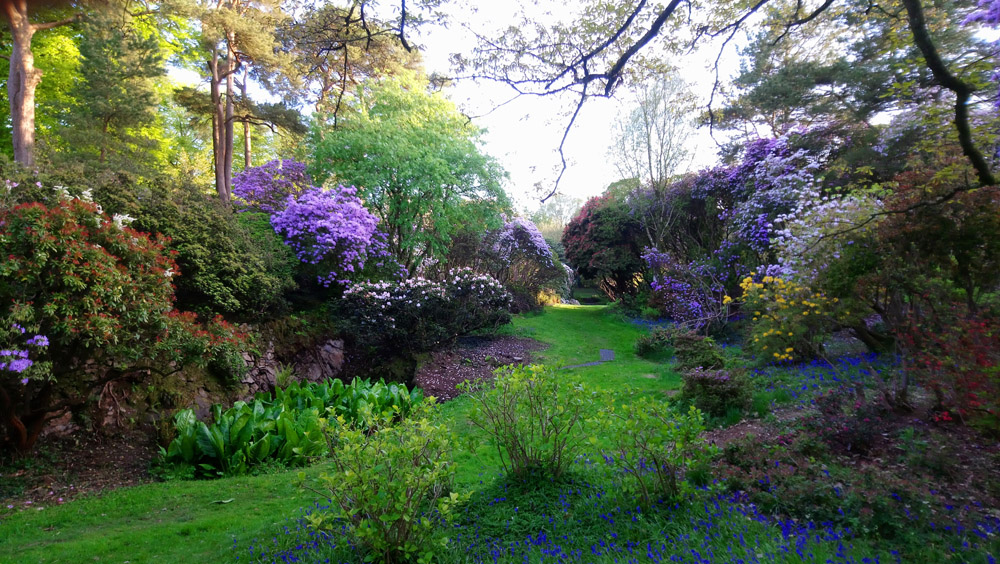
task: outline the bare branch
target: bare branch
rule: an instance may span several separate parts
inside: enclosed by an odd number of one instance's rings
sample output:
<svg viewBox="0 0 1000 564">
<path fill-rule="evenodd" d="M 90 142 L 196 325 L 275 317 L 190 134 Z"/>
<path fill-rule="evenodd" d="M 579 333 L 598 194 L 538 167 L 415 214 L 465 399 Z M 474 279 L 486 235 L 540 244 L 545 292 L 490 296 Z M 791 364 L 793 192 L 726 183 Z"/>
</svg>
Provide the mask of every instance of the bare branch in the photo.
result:
<svg viewBox="0 0 1000 564">
<path fill-rule="evenodd" d="M 585 90 L 581 95 L 574 112 L 564 131 L 558 150 L 561 162 L 561 169 L 553 187 L 549 194 L 542 198 L 540 202 L 544 203 L 557 192 L 560 182 L 568 166 L 565 158 L 564 147 L 566 141 L 575 121 L 587 98 L 587 94 Z"/>
</svg>

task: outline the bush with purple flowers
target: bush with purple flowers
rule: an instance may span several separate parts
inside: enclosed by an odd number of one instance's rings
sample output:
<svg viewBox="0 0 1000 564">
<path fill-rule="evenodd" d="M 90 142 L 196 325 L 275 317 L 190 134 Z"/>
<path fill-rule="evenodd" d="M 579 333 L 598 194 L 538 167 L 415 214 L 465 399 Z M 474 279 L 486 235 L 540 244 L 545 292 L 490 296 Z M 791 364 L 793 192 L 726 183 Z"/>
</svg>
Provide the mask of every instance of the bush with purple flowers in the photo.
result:
<svg viewBox="0 0 1000 564">
<path fill-rule="evenodd" d="M 311 265 L 319 265 L 322 272 L 317 279 L 324 287 L 334 283 L 346 285 L 365 268 L 366 261 L 389 258 L 383 236 L 377 229 L 378 219 L 367 210 L 358 197 L 355 187 L 338 186 L 334 189 L 310 187 L 295 198 L 289 198 L 284 208 L 272 214 L 271 222 L 275 230 L 295 252 L 301 262 Z"/>
</svg>

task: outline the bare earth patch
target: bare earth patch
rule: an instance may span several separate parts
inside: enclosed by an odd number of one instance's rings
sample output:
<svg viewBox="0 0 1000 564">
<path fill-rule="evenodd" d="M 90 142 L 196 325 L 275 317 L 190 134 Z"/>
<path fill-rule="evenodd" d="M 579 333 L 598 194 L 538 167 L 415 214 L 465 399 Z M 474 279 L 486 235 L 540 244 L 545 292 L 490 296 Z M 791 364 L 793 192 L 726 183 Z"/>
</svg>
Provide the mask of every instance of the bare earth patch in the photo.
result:
<svg viewBox="0 0 1000 564">
<path fill-rule="evenodd" d="M 107 436 L 81 433 L 68 437 L 42 438 L 37 452 L 29 459 L 15 460 L 5 459 L 0 467 L 0 516 L 21 510 L 41 510 L 45 507 L 63 504 L 80 495 L 94 494 L 123 487 L 133 486 L 155 481 L 149 472 L 150 463 L 157 451 L 154 439 L 148 434 L 138 429 L 124 429 Z"/>
<path fill-rule="evenodd" d="M 430 360 L 419 368 L 413 382 L 423 389 L 426 396 L 435 396 L 439 402 L 449 401 L 459 395 L 456 386 L 467 380 L 471 381 L 492 378 L 494 369 L 504 365 L 530 364 L 532 360 L 532 353 L 544 349 L 546 345 L 531 339 L 506 336 L 499 337 L 467 337 L 458 339 L 457 343 L 449 348 L 433 353 Z"/>
</svg>

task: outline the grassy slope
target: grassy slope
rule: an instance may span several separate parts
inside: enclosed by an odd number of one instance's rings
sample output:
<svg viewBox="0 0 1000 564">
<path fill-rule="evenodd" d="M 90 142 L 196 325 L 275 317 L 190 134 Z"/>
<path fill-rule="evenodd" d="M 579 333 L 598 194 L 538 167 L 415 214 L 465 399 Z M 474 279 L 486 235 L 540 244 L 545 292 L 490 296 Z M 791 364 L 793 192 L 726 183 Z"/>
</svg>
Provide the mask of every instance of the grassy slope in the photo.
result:
<svg viewBox="0 0 1000 564">
<path fill-rule="evenodd" d="M 295 516 L 299 508 L 312 504 L 317 496 L 294 487 L 296 470 L 260 476 L 211 481 L 159 483 L 112 492 L 100 497 L 81 499 L 63 505 L 18 513 L 0 521 L 0 563 L 111 561 L 216 562 L 233 560 L 231 548 L 234 539 L 244 548 L 252 538 L 269 538 L 288 517 Z M 517 317 L 511 332 L 531 337 L 551 345 L 540 355 L 543 362 L 560 366 L 599 360 L 599 348 L 615 350 L 615 362 L 567 370 L 566 375 L 596 389 L 619 389 L 625 384 L 655 395 L 679 386 L 679 377 L 666 367 L 635 357 L 632 343 L 645 329 L 625 323 L 609 314 L 604 306 L 555 306 L 539 314 Z M 442 416 L 463 440 L 464 448 L 456 456 L 460 466 L 459 487 L 475 487 L 500 465 L 495 453 L 487 447 L 481 433 L 467 424 L 465 415 L 472 406 L 463 397 L 443 405 Z M 322 469 L 315 467 L 309 473 L 318 474 Z M 233 499 L 225 504 L 212 502 Z"/>
</svg>

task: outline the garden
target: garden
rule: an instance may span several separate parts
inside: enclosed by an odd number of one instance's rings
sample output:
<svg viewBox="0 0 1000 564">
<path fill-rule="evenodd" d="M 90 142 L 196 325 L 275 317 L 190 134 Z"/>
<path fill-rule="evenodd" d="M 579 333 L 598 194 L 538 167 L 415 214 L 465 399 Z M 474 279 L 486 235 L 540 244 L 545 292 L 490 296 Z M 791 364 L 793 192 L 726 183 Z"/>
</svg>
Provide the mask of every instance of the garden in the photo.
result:
<svg viewBox="0 0 1000 564">
<path fill-rule="evenodd" d="M 474 28 L 451 2 L 176 2 L 12 2 L 2 8 L 8 27 L 0 195 L 0 562 L 645 563 L 995 563 L 1000 556 L 1000 228 L 999 1 L 893 0 L 719 2 L 714 5 L 581 2 L 579 13 L 531 13 L 495 35 Z M 461 81 L 494 82 L 524 96 L 569 100 L 554 179 L 514 187 L 484 128 L 452 98 Z M 600 140 L 620 178 L 586 200 L 561 183 L 575 121 L 589 99 L 620 97 L 624 109 Z M 449 58 L 454 79 L 427 70 L 418 39 L 441 31 L 442 22 L 471 32 L 476 45 Z M 695 52 L 715 76 L 707 99 L 676 65 Z M 720 134 L 713 164 L 694 166 L 697 127 Z M 729 56 L 740 64 L 728 79 L 719 67 Z"/>
</svg>

